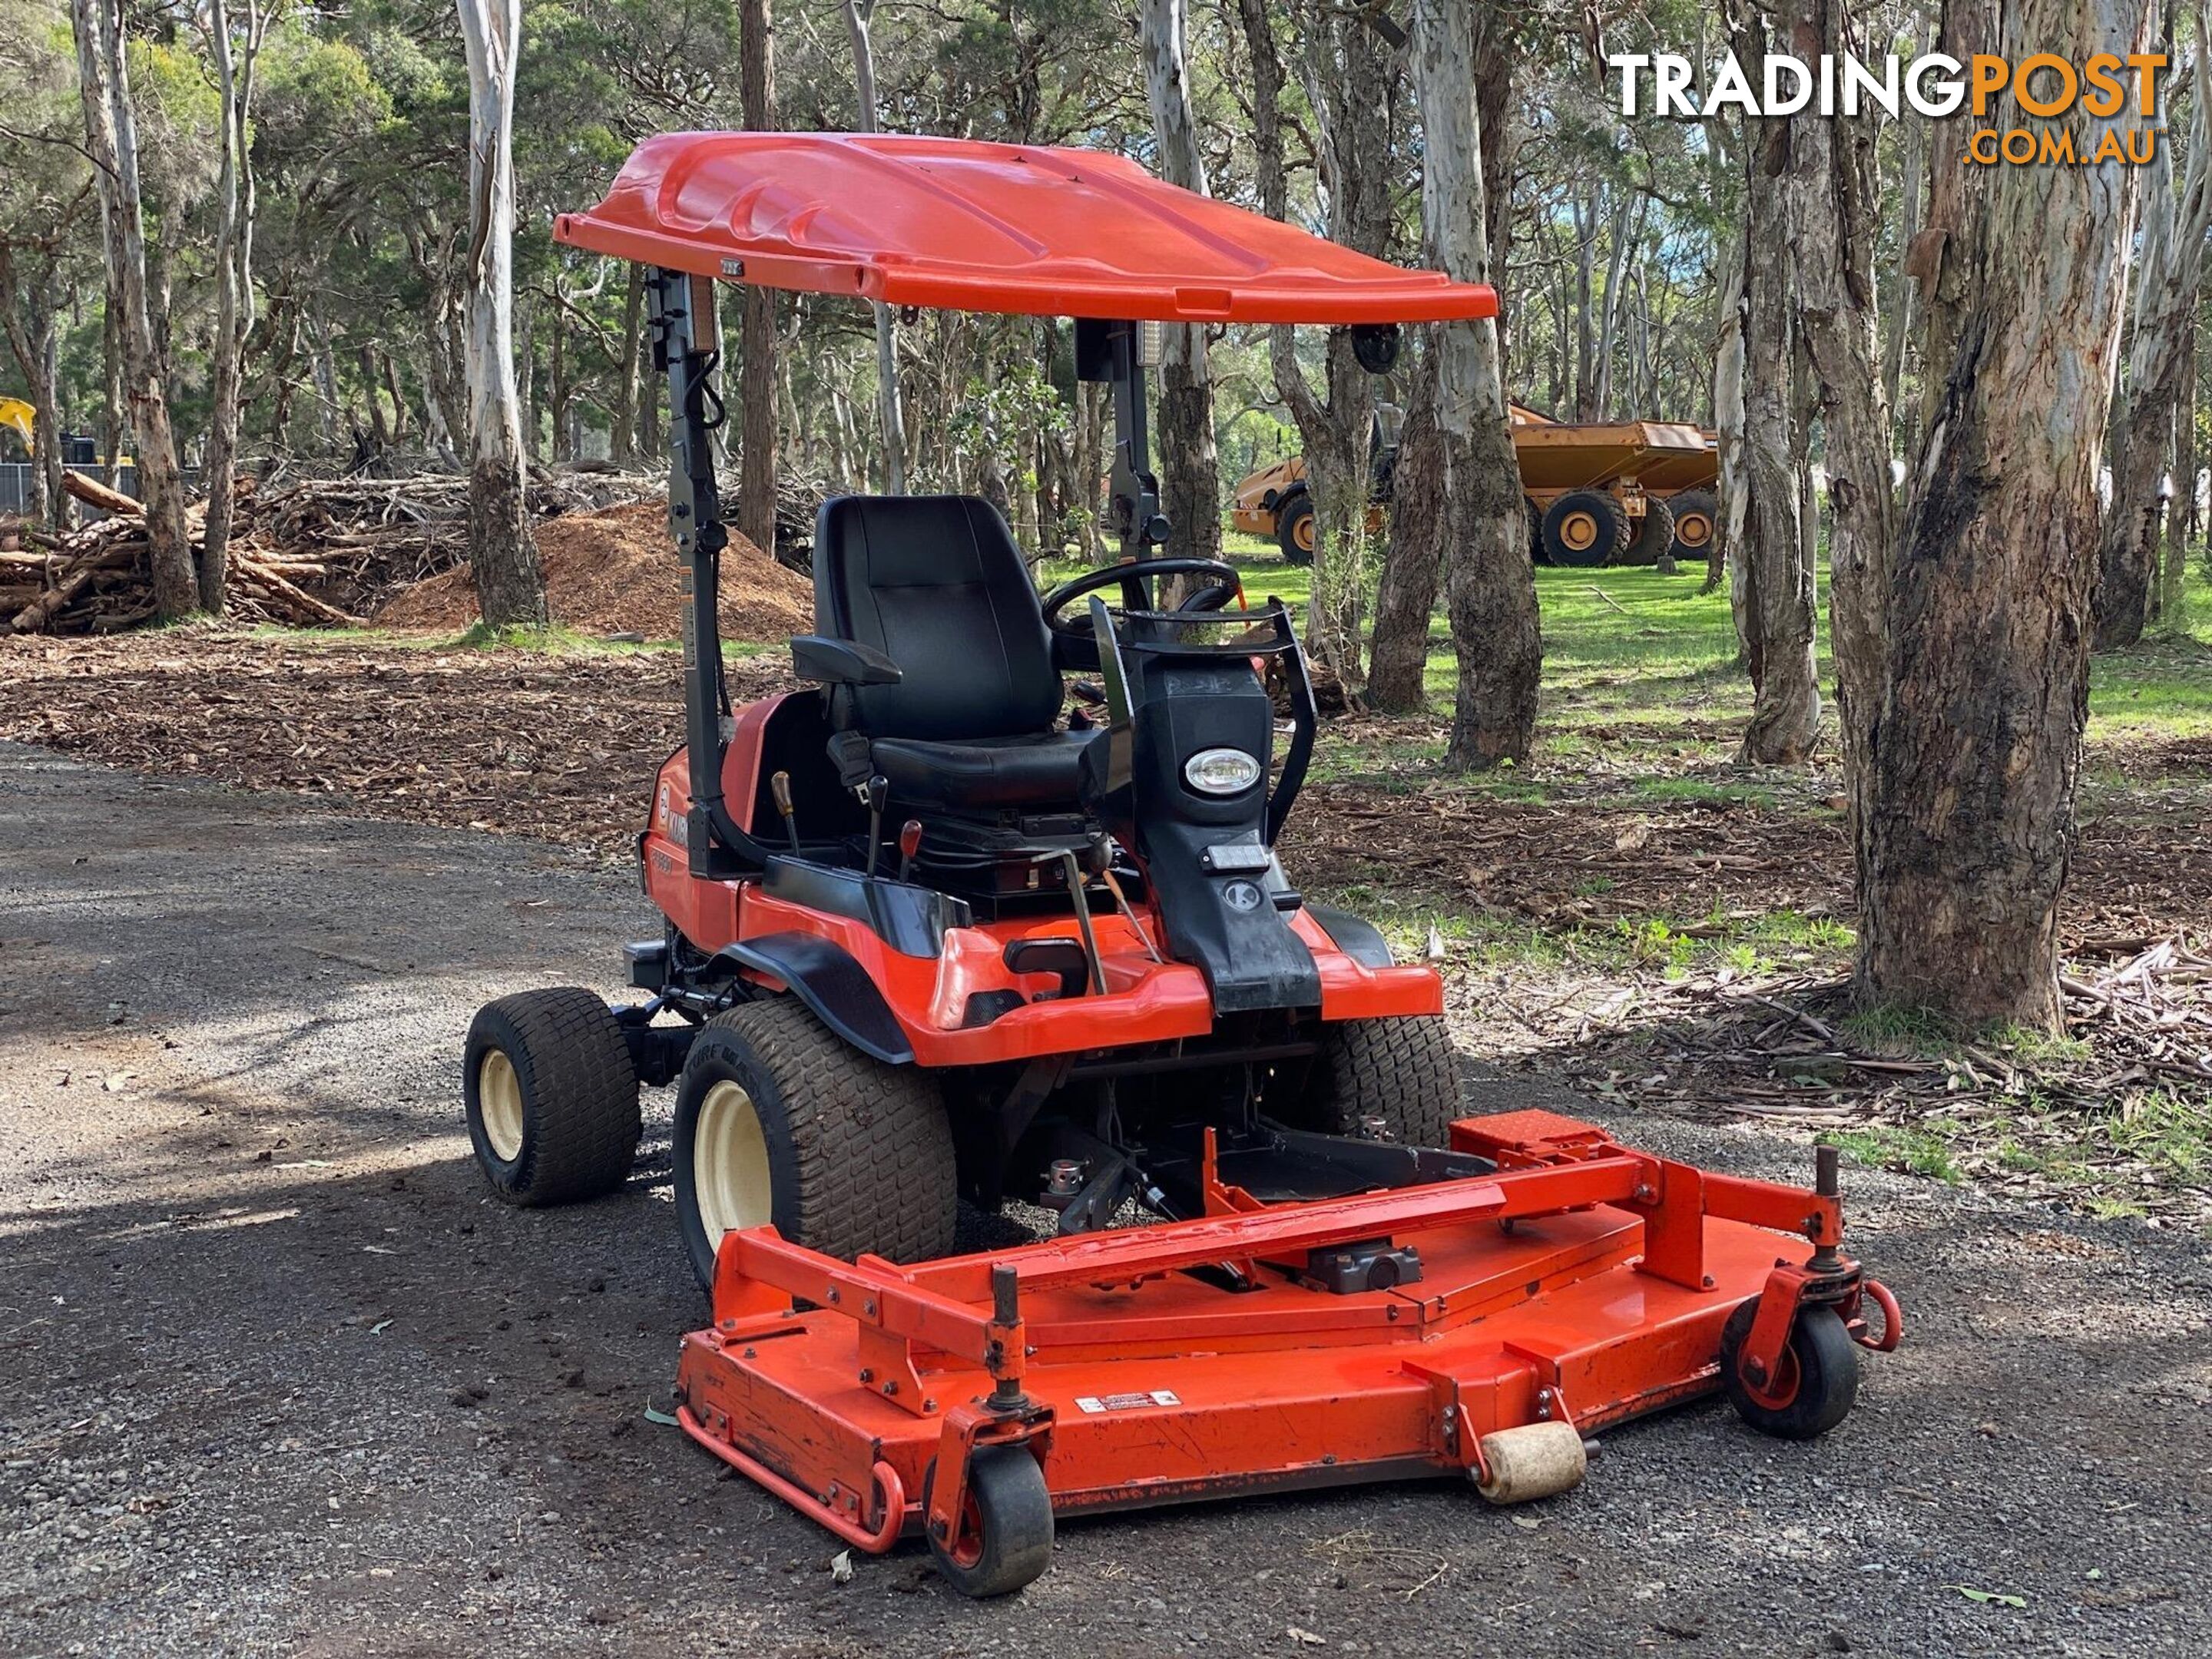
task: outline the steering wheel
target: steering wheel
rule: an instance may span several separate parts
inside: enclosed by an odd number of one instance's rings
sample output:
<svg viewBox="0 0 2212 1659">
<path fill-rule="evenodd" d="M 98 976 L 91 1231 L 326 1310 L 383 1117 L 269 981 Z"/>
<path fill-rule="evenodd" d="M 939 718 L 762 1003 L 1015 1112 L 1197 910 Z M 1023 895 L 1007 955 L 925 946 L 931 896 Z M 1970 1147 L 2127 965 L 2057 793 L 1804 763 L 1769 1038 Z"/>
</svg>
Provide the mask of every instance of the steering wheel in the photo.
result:
<svg viewBox="0 0 2212 1659">
<path fill-rule="evenodd" d="M 1042 597 L 1042 606 L 1047 628 L 1057 637 L 1088 642 L 1092 630 L 1088 611 L 1071 618 L 1062 615 L 1072 604 L 1104 588 L 1123 587 L 1125 604 L 1132 596 L 1127 590 L 1140 579 L 1186 576 L 1211 579 L 1176 611 L 1178 615 L 1199 615 L 1219 611 L 1241 594 L 1241 578 L 1235 567 L 1220 561 L 1192 558 L 1170 557 L 1126 561 L 1079 576 L 1050 590 Z"/>
</svg>

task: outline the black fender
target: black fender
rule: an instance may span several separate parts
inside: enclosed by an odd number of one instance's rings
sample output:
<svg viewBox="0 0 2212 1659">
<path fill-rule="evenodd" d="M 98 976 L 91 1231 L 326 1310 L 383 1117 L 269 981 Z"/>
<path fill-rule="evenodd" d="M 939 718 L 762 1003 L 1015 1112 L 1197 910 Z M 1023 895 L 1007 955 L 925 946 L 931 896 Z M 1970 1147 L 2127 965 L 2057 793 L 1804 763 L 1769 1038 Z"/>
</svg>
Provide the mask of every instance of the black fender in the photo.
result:
<svg viewBox="0 0 2212 1659">
<path fill-rule="evenodd" d="M 914 1051 L 881 992 L 855 958 L 838 945 L 817 935 L 795 931 L 764 935 L 724 946 L 715 953 L 716 958 L 777 979 L 831 1031 L 861 1051 L 887 1064 L 913 1064 Z"/>
<path fill-rule="evenodd" d="M 1351 913 L 1310 902 L 1305 907 L 1310 916 L 1322 928 L 1340 951 L 1370 968 L 1386 968 L 1394 965 L 1392 952 L 1385 937 L 1373 924 Z"/>
</svg>

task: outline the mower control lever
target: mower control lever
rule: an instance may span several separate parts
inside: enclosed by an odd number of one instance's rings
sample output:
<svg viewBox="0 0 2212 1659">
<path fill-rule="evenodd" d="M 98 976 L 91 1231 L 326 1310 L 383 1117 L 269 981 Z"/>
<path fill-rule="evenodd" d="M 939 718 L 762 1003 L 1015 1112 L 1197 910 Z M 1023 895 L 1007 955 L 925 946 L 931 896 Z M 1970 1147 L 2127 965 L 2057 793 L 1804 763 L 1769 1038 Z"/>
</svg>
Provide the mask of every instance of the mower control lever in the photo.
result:
<svg viewBox="0 0 2212 1659">
<path fill-rule="evenodd" d="M 897 879 L 902 884 L 908 881 L 924 834 L 924 826 L 919 819 L 908 819 L 902 826 L 898 840 L 900 860 Z"/>
<path fill-rule="evenodd" d="M 789 773 L 780 769 L 772 775 L 770 781 L 771 793 L 775 807 L 783 821 L 793 853 L 798 855 L 802 850 L 796 825 Z"/>
<path fill-rule="evenodd" d="M 872 880 L 875 876 L 880 852 L 882 815 L 888 799 L 889 780 L 878 773 L 871 776 L 860 793 L 869 811 L 868 842 L 866 876 Z"/>
</svg>

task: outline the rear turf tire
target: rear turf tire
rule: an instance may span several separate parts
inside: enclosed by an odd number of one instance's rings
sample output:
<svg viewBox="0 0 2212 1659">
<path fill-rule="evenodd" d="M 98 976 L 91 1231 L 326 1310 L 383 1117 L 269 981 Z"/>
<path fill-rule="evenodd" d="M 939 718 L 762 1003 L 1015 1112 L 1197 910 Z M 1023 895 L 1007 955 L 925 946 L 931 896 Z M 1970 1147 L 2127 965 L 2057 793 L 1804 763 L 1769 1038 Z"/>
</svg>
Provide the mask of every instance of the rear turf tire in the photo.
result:
<svg viewBox="0 0 2212 1659">
<path fill-rule="evenodd" d="M 710 1287 L 719 1240 L 730 1229 L 770 1224 L 787 1239 L 847 1261 L 870 1252 L 904 1264 L 947 1254 L 952 1247 L 957 1202 L 954 1146 L 940 1090 L 927 1073 L 877 1061 L 836 1036 L 792 998 L 778 997 L 743 1005 L 709 1019 L 694 1039 L 678 1085 L 672 1137 L 676 1206 L 685 1252 L 702 1285 Z"/>
<path fill-rule="evenodd" d="M 1328 1026 L 1296 1119 L 1297 1126 L 1334 1135 L 1362 1133 L 1369 1119 L 1381 1119 L 1390 1139 L 1402 1145 L 1437 1147 L 1447 1145 L 1449 1123 L 1462 1114 L 1455 1054 L 1445 1021 L 1439 1014 L 1344 1022 Z"/>
<path fill-rule="evenodd" d="M 1055 1528 L 1049 1494 L 1039 1462 L 1026 1448 L 1017 1445 L 986 1446 L 975 1451 L 971 1459 L 959 1534 L 952 1540 L 929 1540 L 939 1571 L 961 1594 L 979 1599 L 1014 1593 L 1037 1578 L 1049 1564 Z M 938 1468 L 933 1459 L 925 1474 L 922 1503 L 926 1517 Z"/>
<path fill-rule="evenodd" d="M 480 1168 L 498 1196 L 520 1206 L 544 1206 L 596 1197 L 622 1187 L 630 1171 L 641 1133 L 639 1085 L 622 1030 L 604 999 L 584 988 L 563 988 L 507 995 L 485 1006 L 472 1021 L 464 1055 L 465 1109 L 471 1139 Z"/>
</svg>

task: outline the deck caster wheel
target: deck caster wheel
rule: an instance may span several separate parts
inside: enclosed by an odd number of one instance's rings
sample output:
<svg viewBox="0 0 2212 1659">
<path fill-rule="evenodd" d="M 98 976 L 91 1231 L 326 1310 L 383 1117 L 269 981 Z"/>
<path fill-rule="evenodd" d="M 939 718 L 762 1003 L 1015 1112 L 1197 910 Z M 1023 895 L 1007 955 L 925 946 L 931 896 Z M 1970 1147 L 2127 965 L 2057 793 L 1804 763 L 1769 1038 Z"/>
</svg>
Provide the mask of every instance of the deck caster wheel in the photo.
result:
<svg viewBox="0 0 2212 1659">
<path fill-rule="evenodd" d="M 1023 1446 L 998 1445 L 983 1447 L 973 1454 L 958 1529 L 951 1540 L 929 1540 L 939 1571 L 962 1594 L 976 1598 L 995 1597 L 1018 1591 L 1039 1577 L 1049 1564 L 1054 1538 L 1054 1515 L 1042 1470 L 1036 1459 Z M 936 1468 L 933 1459 L 925 1474 L 922 1498 L 923 1515 L 928 1513 Z"/>
<path fill-rule="evenodd" d="M 773 1224 L 786 1240 L 847 1260 L 871 1252 L 905 1264 L 949 1253 L 957 1215 L 956 1155 L 941 1092 L 927 1073 L 883 1063 L 850 1047 L 792 999 L 779 998 L 744 1004 L 709 1020 L 694 1038 L 678 1085 L 672 1137 L 676 1208 L 684 1248 L 701 1285 L 710 1289 L 720 1239 L 729 1231 Z"/>
<path fill-rule="evenodd" d="M 601 997 L 576 987 L 510 994 L 484 1006 L 471 1023 L 463 1058 L 465 1119 L 477 1161 L 497 1195 L 520 1206 L 539 1207 L 595 1197 L 618 1188 L 629 1176 L 641 1133 L 639 1085 L 621 1027 Z"/>
<path fill-rule="evenodd" d="M 1724 1326 L 1719 1357 L 1722 1382 L 1728 1398 L 1746 1423 L 1766 1433 L 1787 1439 L 1809 1440 L 1840 1425 L 1854 1404 L 1859 1377 L 1859 1352 L 1841 1317 L 1832 1307 L 1802 1306 L 1792 1325 L 1776 1377 L 1756 1382 L 1744 1374 L 1741 1351 L 1757 1315 L 1758 1297 L 1741 1304 Z"/>
</svg>

